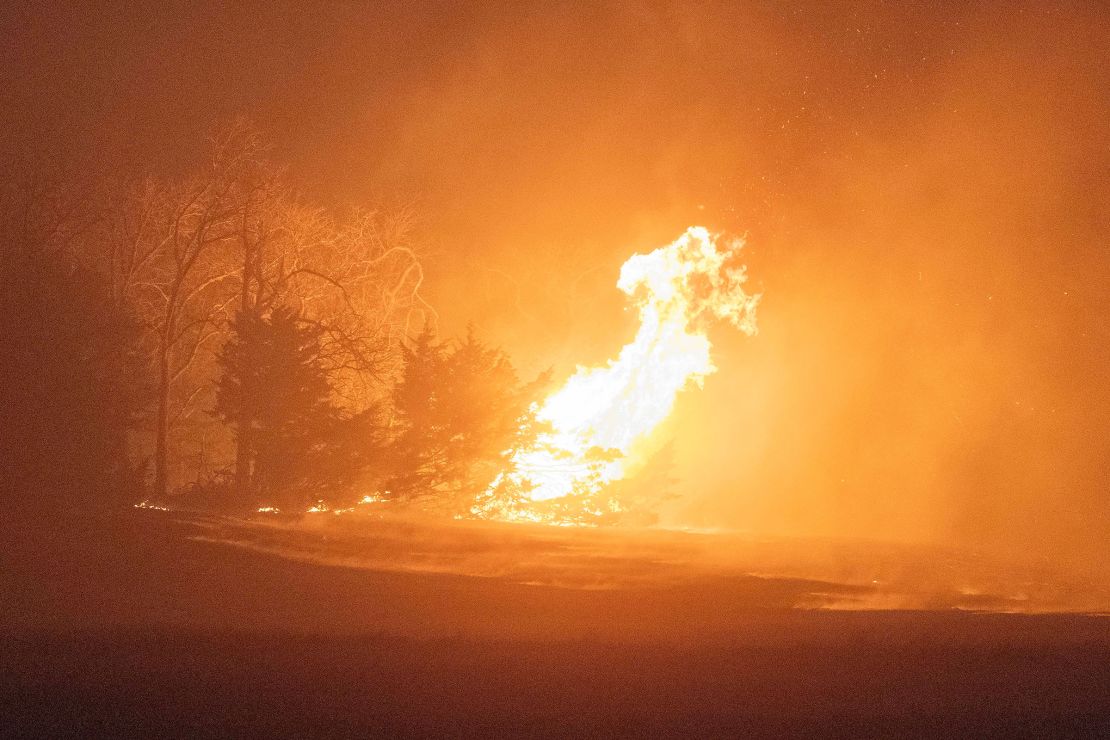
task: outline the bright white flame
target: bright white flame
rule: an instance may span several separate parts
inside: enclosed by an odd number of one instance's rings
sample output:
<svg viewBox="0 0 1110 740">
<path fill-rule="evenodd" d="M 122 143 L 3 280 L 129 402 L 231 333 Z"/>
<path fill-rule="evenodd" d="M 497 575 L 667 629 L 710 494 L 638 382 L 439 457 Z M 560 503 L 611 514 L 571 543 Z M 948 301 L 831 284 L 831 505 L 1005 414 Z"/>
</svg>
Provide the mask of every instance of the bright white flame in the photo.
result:
<svg viewBox="0 0 1110 740">
<path fill-rule="evenodd" d="M 551 431 L 541 434 L 537 444 L 513 455 L 509 471 L 493 484 L 499 486 L 507 479 L 523 489 L 533 502 L 598 492 L 605 484 L 624 477 L 633 451 L 670 413 L 679 392 L 692 383 L 700 387 L 705 377 L 715 371 L 705 330 L 710 319 L 722 319 L 750 336 L 757 332 L 755 312 L 760 296 L 745 293 L 746 270 L 735 258 L 743 243 L 741 239 L 723 240 L 702 227 L 691 227 L 672 243 L 646 254 L 634 254 L 622 267 L 617 285 L 639 309 L 640 326 L 634 340 L 623 347 L 617 358 L 598 368 L 579 367 L 563 387 L 547 398 L 538 412 L 538 420 L 549 423 Z M 475 513 L 527 520 L 543 520 L 536 512 L 484 510 Z"/>
</svg>

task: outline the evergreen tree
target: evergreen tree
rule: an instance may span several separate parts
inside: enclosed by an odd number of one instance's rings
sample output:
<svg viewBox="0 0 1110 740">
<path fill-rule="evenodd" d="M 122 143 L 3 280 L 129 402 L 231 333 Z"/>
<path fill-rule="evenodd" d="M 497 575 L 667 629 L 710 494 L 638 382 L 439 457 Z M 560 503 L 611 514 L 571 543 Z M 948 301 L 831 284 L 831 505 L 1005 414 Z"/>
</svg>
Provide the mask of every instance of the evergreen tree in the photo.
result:
<svg viewBox="0 0 1110 740">
<path fill-rule="evenodd" d="M 432 333 L 425 331 L 403 350 L 404 370 L 394 392 L 394 441 L 391 452 L 394 474 L 388 484 L 389 491 L 397 499 L 431 498 L 449 508 L 460 506 L 485 488 L 504 467 L 511 451 L 521 446 L 534 431 L 529 408 L 546 376 L 532 383 L 522 385 L 505 352 L 482 343 L 471 328 L 464 340 L 452 346 L 437 341 Z"/>
<path fill-rule="evenodd" d="M 217 394 L 216 415 L 236 427 L 237 445 L 250 444 L 244 455 L 250 463 L 249 489 L 238 492 L 254 501 L 263 501 L 296 510 L 336 483 L 338 472 L 329 468 L 329 444 L 336 439 L 341 418 L 337 408 L 330 403 L 331 387 L 320 357 L 321 329 L 302 320 L 294 310 L 278 306 L 266 318 L 250 313 L 239 313 L 232 324 L 233 335 L 218 356 L 222 371 Z M 249 434 L 243 434 L 244 423 L 250 423 Z"/>
<path fill-rule="evenodd" d="M 393 390 L 393 440 L 390 450 L 390 466 L 392 473 L 386 485 L 391 496 L 401 500 L 412 499 L 423 493 L 429 493 L 445 483 L 443 453 L 446 446 L 446 428 L 442 418 L 441 407 L 446 350 L 436 339 L 433 332 L 426 328 L 410 343 L 401 347 L 403 371 Z"/>
<path fill-rule="evenodd" d="M 529 409 L 546 377 L 529 384 L 522 384 L 507 355 L 502 351 L 480 342 L 471 326 L 466 336 L 448 355 L 443 406 L 446 425 L 450 432 L 445 458 L 448 482 L 458 490 L 475 493 L 483 489 L 503 470 L 508 458 L 507 452 L 521 446 L 534 431 Z"/>
<path fill-rule="evenodd" d="M 321 496 L 330 502 L 342 506 L 352 505 L 366 493 L 380 490 L 387 473 L 388 438 L 387 419 L 381 405 L 375 405 L 362 411 L 335 421 L 323 446 L 321 469 L 327 473 Z"/>
</svg>

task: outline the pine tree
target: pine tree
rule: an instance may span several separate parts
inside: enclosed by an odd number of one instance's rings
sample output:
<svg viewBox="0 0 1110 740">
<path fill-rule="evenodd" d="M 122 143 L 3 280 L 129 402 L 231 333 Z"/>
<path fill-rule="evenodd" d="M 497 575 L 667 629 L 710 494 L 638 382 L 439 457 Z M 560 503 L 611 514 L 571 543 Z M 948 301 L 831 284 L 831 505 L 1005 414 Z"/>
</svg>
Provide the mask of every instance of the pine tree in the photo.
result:
<svg viewBox="0 0 1110 740">
<path fill-rule="evenodd" d="M 471 326 L 466 337 L 447 357 L 446 388 L 443 401 L 445 421 L 450 433 L 446 454 L 446 476 L 453 487 L 460 491 L 475 493 L 483 489 L 503 470 L 508 458 L 507 452 L 521 446 L 530 432 L 529 407 L 543 380 L 523 386 L 506 353 L 480 342 Z"/>
<path fill-rule="evenodd" d="M 331 402 L 331 387 L 320 357 L 321 329 L 302 320 L 294 310 L 278 306 L 266 317 L 241 312 L 232 323 L 233 334 L 218 358 L 223 369 L 218 388 L 216 414 L 226 422 L 239 426 L 250 421 L 250 433 L 245 435 L 237 428 L 237 444 L 249 440 L 250 448 L 244 452 L 251 464 L 249 490 L 238 493 L 253 499 L 297 510 L 336 482 L 336 471 L 328 469 L 329 443 L 335 440 L 341 417 Z"/>
<path fill-rule="evenodd" d="M 521 383 L 505 352 L 482 343 L 471 328 L 464 340 L 453 345 L 438 342 L 432 333 L 425 331 L 403 350 L 404 370 L 394 392 L 394 441 L 391 451 L 394 474 L 387 485 L 393 497 L 404 500 L 429 499 L 449 509 L 465 506 L 503 470 L 511 451 L 521 446 L 534 431 L 530 418 L 530 405 L 547 376 L 527 385 Z"/>
<path fill-rule="evenodd" d="M 392 473 L 387 483 L 388 492 L 394 499 L 407 500 L 430 492 L 443 485 L 444 455 L 446 443 L 446 430 L 441 411 L 446 350 L 437 340 L 432 330 L 426 329 L 409 344 L 401 347 L 403 366 L 402 374 L 393 391 L 393 442 L 390 449 L 390 466 Z"/>
</svg>

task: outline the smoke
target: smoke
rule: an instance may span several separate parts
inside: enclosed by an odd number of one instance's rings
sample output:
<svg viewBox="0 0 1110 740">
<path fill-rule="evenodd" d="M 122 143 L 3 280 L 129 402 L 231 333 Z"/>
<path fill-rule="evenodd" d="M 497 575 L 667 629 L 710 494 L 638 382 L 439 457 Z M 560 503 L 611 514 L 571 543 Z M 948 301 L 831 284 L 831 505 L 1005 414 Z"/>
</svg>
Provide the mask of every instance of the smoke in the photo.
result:
<svg viewBox="0 0 1110 740">
<path fill-rule="evenodd" d="M 1103 9 L 1098 3 L 876 4 L 611 3 L 592 7 L 471 4 L 446 13 L 439 2 L 366 10 L 188 8 L 169 18 L 114 18 L 72 8 L 43 19 L 10 18 L 10 66 L 31 71 L 10 81 L 6 148 L 50 147 L 59 141 L 85 142 L 102 159 L 116 140 L 142 161 L 172 161 L 218 117 L 244 111 L 272 130 L 292 174 L 317 196 L 345 204 L 416 192 L 423 239 L 437 262 L 428 284 L 449 332 L 471 320 L 505 344 L 525 373 L 551 366 L 561 381 L 579 364 L 600 365 L 638 323 L 610 283 L 630 250 L 665 243 L 691 223 L 745 236 L 753 292 L 764 292 L 758 341 L 711 329 L 716 368 L 700 394 L 684 394 L 658 434 L 674 439 L 683 497 L 667 514 L 672 523 L 769 533 L 876 537 L 1031 550 L 1048 557 L 1105 562 L 1110 535 L 1110 330 L 1106 111 L 1110 78 Z M 63 45 L 54 28 L 86 29 Z"/>
</svg>

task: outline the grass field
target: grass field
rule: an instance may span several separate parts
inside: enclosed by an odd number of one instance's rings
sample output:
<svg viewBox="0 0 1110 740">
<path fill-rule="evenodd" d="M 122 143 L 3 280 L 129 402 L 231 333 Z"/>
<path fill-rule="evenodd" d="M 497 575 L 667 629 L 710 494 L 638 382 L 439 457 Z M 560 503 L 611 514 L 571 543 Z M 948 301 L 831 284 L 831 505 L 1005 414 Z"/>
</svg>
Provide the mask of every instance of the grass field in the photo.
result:
<svg viewBox="0 0 1110 740">
<path fill-rule="evenodd" d="M 164 735 L 647 736 L 1096 736 L 1110 733 L 1110 619 L 1092 614 L 1106 594 L 1073 575 L 1070 580 L 1041 563 L 1014 569 L 982 556 L 866 543 L 758 541 L 735 535 L 664 532 L 611 532 L 390 520 L 241 521 L 137 511 L 128 517 L 9 527 L 1 575 L 0 695 L 6 736 Z"/>
</svg>

